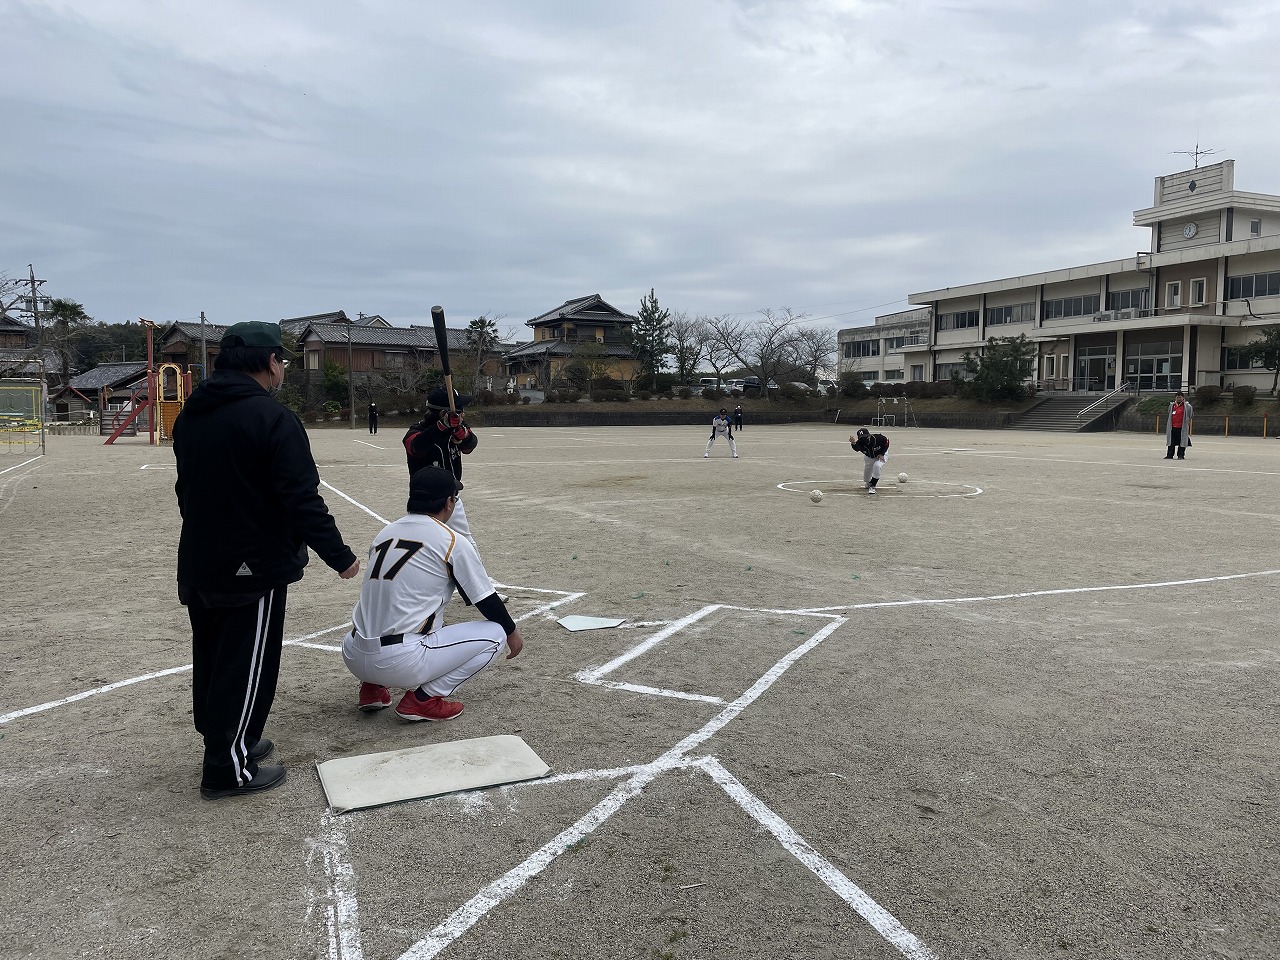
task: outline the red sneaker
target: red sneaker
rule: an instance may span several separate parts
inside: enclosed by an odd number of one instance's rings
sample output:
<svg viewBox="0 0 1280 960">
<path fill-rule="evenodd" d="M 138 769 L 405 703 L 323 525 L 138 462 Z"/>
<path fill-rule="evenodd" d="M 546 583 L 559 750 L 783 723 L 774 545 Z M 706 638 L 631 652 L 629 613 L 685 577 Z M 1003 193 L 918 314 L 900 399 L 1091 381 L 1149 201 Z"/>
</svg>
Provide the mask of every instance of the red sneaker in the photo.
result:
<svg viewBox="0 0 1280 960">
<path fill-rule="evenodd" d="M 411 721 L 447 721 L 455 718 L 463 712 L 464 706 L 461 702 L 446 699 L 440 696 L 432 697 L 425 701 L 418 700 L 413 690 L 408 690 L 395 708 L 396 714 L 403 719 Z"/>
<path fill-rule="evenodd" d="M 372 712 L 391 706 L 391 694 L 389 689 L 385 686 L 366 682 L 362 682 L 360 687 L 358 709 L 364 712 Z"/>
</svg>

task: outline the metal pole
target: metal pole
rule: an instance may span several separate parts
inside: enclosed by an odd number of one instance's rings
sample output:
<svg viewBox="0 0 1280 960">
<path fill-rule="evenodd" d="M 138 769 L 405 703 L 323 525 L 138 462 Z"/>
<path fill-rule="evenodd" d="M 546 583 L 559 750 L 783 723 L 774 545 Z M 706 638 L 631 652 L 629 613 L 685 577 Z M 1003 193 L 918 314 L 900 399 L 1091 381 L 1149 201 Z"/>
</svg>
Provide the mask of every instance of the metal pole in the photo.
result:
<svg viewBox="0 0 1280 960">
<path fill-rule="evenodd" d="M 37 281 L 34 275 L 33 265 L 29 263 L 29 280 L 31 295 L 31 305 L 36 335 L 36 346 L 40 372 L 41 386 L 41 400 L 40 419 L 42 426 L 42 454 L 43 452 L 43 425 L 47 415 L 47 405 L 45 398 L 47 391 L 47 371 L 44 366 L 44 353 L 43 332 L 40 314 L 38 295 L 38 284 L 44 281 Z"/>
<path fill-rule="evenodd" d="M 200 313 L 201 341 L 201 383 L 203 384 L 207 379 L 207 353 L 206 320 L 205 313 L 202 309 Z"/>
<path fill-rule="evenodd" d="M 348 352 L 349 413 L 350 427 L 353 431 L 356 425 L 355 416 L 354 393 L 354 377 L 352 340 L 350 326 L 346 329 Z"/>
</svg>

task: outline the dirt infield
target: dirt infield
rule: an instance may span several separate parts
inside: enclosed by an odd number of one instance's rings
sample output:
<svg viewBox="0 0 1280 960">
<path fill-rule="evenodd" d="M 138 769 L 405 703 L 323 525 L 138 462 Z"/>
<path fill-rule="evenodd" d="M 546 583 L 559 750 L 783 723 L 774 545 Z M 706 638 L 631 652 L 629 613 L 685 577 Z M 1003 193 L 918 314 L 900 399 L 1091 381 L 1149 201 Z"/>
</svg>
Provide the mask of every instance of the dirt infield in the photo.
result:
<svg viewBox="0 0 1280 960">
<path fill-rule="evenodd" d="M 527 651 L 462 688 L 467 711 L 453 724 L 414 725 L 354 710 L 356 687 L 336 650 L 358 590 L 315 561 L 291 591 L 280 689 L 268 728 L 290 781 L 263 797 L 201 801 L 199 741 L 191 725 L 188 629 L 172 585 L 177 529 L 171 450 L 130 442 L 54 436 L 43 459 L 0 455 L 0 525 L 8 571 L 0 652 L 0 772 L 8 813 L 0 827 L 0 958 L 288 958 L 375 960 L 541 956 L 571 958 L 1267 958 L 1280 945 L 1276 733 L 1280 648 L 1274 632 L 1280 443 L 1252 438 L 1198 438 L 1186 462 L 1165 462 L 1158 437 L 896 429 L 882 496 L 867 498 L 845 426 L 809 424 L 745 429 L 734 461 L 721 443 L 703 460 L 707 428 L 486 428 L 466 470 L 466 506 L 490 572 L 506 585 Z M 553 768 L 548 780 L 334 816 L 328 812 L 313 764 L 328 758 L 516 732 Z M 356 552 L 404 508 L 406 477 L 395 434 L 314 432 L 326 500 Z M 564 614 L 627 618 L 622 629 L 570 633 L 554 621 Z"/>
</svg>

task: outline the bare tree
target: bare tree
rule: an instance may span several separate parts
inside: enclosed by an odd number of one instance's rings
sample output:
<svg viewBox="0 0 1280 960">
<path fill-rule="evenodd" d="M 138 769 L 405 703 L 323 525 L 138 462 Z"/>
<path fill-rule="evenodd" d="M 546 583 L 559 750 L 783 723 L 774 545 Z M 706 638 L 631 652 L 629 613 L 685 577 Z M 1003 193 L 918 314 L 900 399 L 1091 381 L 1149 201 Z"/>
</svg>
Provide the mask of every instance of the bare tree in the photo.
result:
<svg viewBox="0 0 1280 960">
<path fill-rule="evenodd" d="M 800 327 L 795 332 L 793 361 L 796 367 L 804 369 L 814 381 L 819 380 L 819 375 L 828 371 L 835 353 L 837 341 L 836 331 L 830 328 L 820 327 Z"/>
<path fill-rule="evenodd" d="M 724 351 L 759 380 L 763 394 L 767 395 L 767 384 L 772 380 L 784 378 L 795 366 L 797 334 L 806 315 L 785 307 L 778 311 L 767 308 L 760 311 L 760 319 L 753 322 L 730 316 L 712 317 L 708 322 L 715 348 Z"/>
<path fill-rule="evenodd" d="M 724 371 L 740 363 L 728 337 L 722 337 L 719 332 L 734 326 L 735 322 L 733 318 L 726 315 L 711 318 L 701 317 L 701 333 L 704 339 L 703 350 L 708 364 L 716 375 L 718 386 L 724 382 Z M 741 335 L 735 332 L 734 338 Z"/>
</svg>

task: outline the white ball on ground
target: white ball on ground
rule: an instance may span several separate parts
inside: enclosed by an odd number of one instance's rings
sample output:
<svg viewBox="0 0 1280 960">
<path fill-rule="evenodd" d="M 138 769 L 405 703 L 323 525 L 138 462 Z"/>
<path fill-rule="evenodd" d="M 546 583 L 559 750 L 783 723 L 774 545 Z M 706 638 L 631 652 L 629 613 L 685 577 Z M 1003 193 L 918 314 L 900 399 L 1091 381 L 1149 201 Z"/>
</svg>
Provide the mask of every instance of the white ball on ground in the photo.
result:
<svg viewBox="0 0 1280 960">
<path fill-rule="evenodd" d="M 811 492 L 810 497 L 811 501 L 816 504 L 822 501 L 824 497 L 823 491 L 816 489 Z"/>
<path fill-rule="evenodd" d="M 907 473 L 903 472 L 899 474 L 897 479 L 899 483 L 906 483 L 908 479 Z"/>
</svg>

